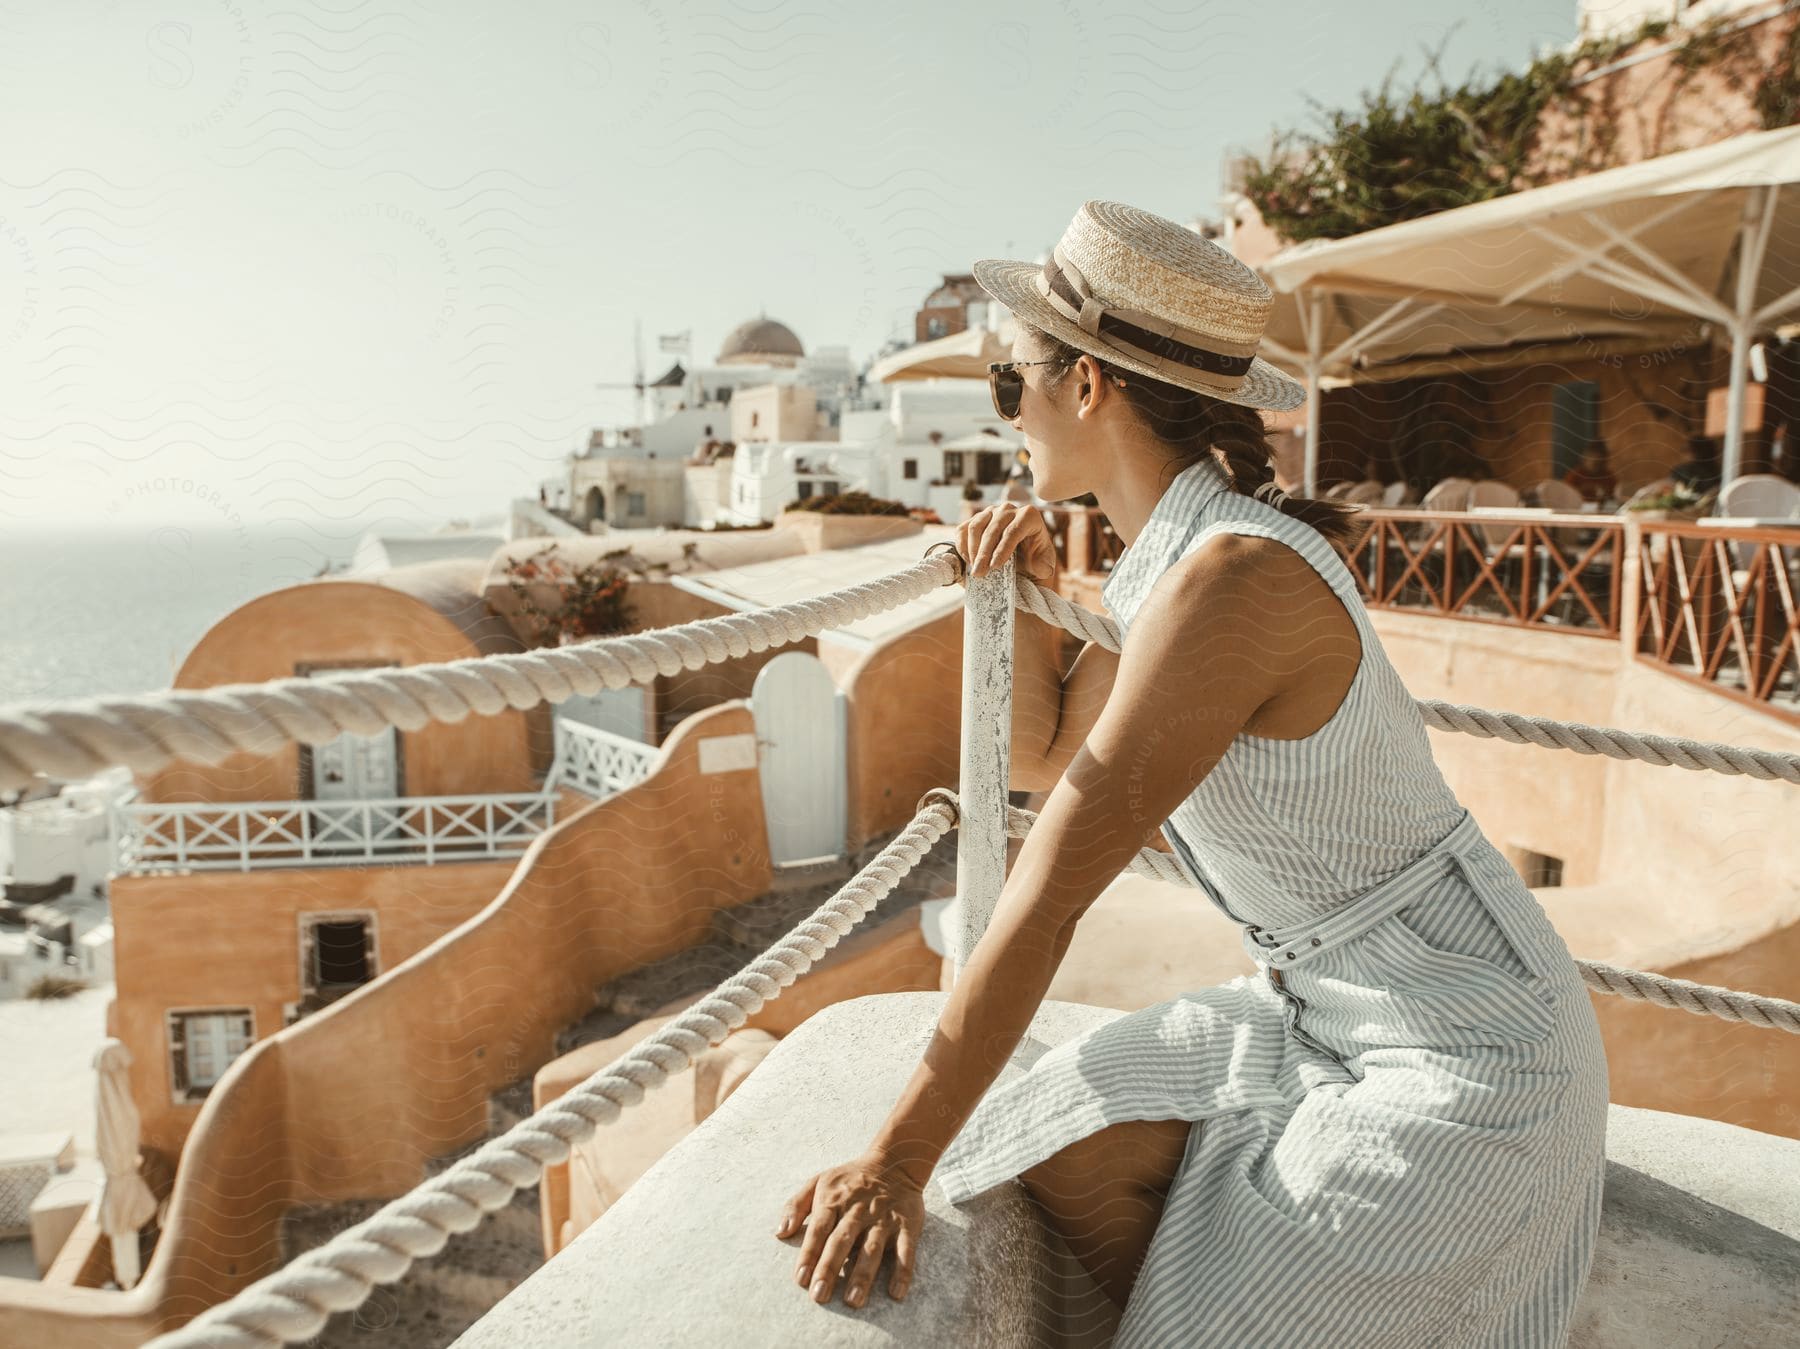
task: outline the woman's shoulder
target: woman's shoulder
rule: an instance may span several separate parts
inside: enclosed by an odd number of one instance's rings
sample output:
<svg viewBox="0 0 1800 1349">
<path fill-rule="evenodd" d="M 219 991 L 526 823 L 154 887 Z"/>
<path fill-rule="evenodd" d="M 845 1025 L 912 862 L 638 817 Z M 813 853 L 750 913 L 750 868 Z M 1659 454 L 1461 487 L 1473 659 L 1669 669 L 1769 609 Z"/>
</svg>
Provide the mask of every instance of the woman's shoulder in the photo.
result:
<svg viewBox="0 0 1800 1349">
<path fill-rule="evenodd" d="M 1315 618 L 1342 607 L 1333 578 L 1325 571 L 1322 558 L 1310 556 L 1301 537 L 1281 529 L 1227 522 L 1206 527 L 1187 543 L 1151 589 L 1184 609 L 1207 609 L 1216 614 L 1221 608 L 1241 608 L 1268 621 L 1290 613 Z M 1323 537 L 1303 526 L 1323 544 Z"/>
<path fill-rule="evenodd" d="M 1289 566 L 1297 555 L 1336 588 L 1342 561 L 1327 538 L 1305 522 L 1262 502 L 1250 501 L 1248 509 L 1208 521 L 1194 531 L 1181 548 L 1175 561 L 1183 561 L 1206 549 L 1215 555 Z"/>
</svg>

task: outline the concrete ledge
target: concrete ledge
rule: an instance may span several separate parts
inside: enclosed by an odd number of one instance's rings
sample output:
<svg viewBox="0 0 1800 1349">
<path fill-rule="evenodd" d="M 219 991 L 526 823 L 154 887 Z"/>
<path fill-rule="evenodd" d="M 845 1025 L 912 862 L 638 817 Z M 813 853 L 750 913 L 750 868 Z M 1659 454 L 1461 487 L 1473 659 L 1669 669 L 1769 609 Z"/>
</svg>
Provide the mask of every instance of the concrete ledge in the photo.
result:
<svg viewBox="0 0 1800 1349">
<path fill-rule="evenodd" d="M 1000 1186 L 958 1210 L 930 1185 L 915 1288 L 903 1303 L 885 1296 L 886 1268 L 865 1309 L 815 1305 L 790 1276 L 800 1242 L 772 1235 L 782 1203 L 812 1172 L 860 1153 L 895 1101 L 930 1038 L 945 994 L 923 992 L 864 996 L 826 1008 L 793 1032 L 716 1112 L 661 1159 L 594 1225 L 454 1343 L 462 1349 L 514 1349 L 521 1344 L 556 1346 L 955 1345 L 1104 1346 L 1116 1325 L 1117 1313 L 1044 1224 L 1018 1183 Z M 1637 1349 L 1650 1343 L 1774 1344 L 1800 1324 L 1800 1143 L 1709 1121 L 1613 1107 L 1606 1226 L 1572 1342 L 1581 1349 Z M 1001 1080 L 1015 1076 L 1050 1047 L 1120 1013 L 1108 1009 L 1046 1001 Z"/>
</svg>

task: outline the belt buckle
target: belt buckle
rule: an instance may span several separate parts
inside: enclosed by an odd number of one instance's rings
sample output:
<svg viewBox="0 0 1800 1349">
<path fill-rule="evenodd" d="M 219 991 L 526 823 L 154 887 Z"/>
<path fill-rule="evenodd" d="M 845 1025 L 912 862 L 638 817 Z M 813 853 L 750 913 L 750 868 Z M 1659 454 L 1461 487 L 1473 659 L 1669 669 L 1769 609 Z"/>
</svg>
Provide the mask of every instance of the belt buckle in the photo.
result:
<svg viewBox="0 0 1800 1349">
<path fill-rule="evenodd" d="M 1264 944 L 1260 939 L 1264 929 L 1255 924 L 1245 924 L 1244 931 L 1250 942 L 1263 952 L 1274 949 Z M 1283 987 L 1282 972 L 1271 962 L 1263 964 L 1272 986 L 1278 989 Z"/>
</svg>

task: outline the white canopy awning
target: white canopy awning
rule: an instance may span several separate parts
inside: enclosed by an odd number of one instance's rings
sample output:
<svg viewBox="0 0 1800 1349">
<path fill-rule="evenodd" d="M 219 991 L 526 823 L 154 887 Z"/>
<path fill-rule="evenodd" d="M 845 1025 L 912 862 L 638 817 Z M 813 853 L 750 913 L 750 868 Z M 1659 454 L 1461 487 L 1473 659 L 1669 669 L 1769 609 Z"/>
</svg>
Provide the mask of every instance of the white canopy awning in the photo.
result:
<svg viewBox="0 0 1800 1349">
<path fill-rule="evenodd" d="M 1286 249 L 1261 267 L 1275 289 L 1284 296 L 1270 328 L 1271 356 L 1298 370 L 1311 384 L 1306 491 L 1315 489 L 1318 380 L 1377 362 L 1528 343 L 1607 339 L 1630 342 L 1722 330 L 1732 342 L 1731 399 L 1723 467 L 1726 479 L 1736 475 L 1741 453 L 1745 375 L 1751 341 L 1800 311 L 1800 212 L 1777 210 L 1782 187 L 1800 180 L 1800 127 L 1759 133 L 1473 204 L 1339 240 L 1311 241 Z"/>
</svg>

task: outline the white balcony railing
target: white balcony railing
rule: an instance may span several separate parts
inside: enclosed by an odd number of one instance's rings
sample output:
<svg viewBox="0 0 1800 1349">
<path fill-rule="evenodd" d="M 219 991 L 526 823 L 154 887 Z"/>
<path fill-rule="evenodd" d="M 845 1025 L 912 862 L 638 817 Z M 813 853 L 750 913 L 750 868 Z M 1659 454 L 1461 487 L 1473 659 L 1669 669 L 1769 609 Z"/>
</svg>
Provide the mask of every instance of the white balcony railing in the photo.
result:
<svg viewBox="0 0 1800 1349">
<path fill-rule="evenodd" d="M 347 801 L 279 801 L 122 804 L 114 812 L 119 871 L 133 875 L 168 869 L 226 870 L 390 863 L 426 864 L 516 856 L 556 820 L 559 787 L 568 787 L 599 799 L 612 795 L 647 778 L 660 752 L 653 746 L 560 718 L 555 723 L 555 758 L 541 790 L 523 793 L 423 796 Z"/>
<path fill-rule="evenodd" d="M 546 787 L 565 786 L 598 798 L 609 796 L 646 779 L 660 753 L 657 747 L 577 722 L 558 718 L 555 722 L 555 758 L 546 780 Z"/>
<path fill-rule="evenodd" d="M 133 874 L 172 869 L 240 870 L 398 862 L 429 864 L 440 861 L 490 859 L 522 853 L 554 821 L 558 797 L 554 792 L 393 798 L 383 800 L 133 804 L 120 809 L 120 870 Z"/>
</svg>

